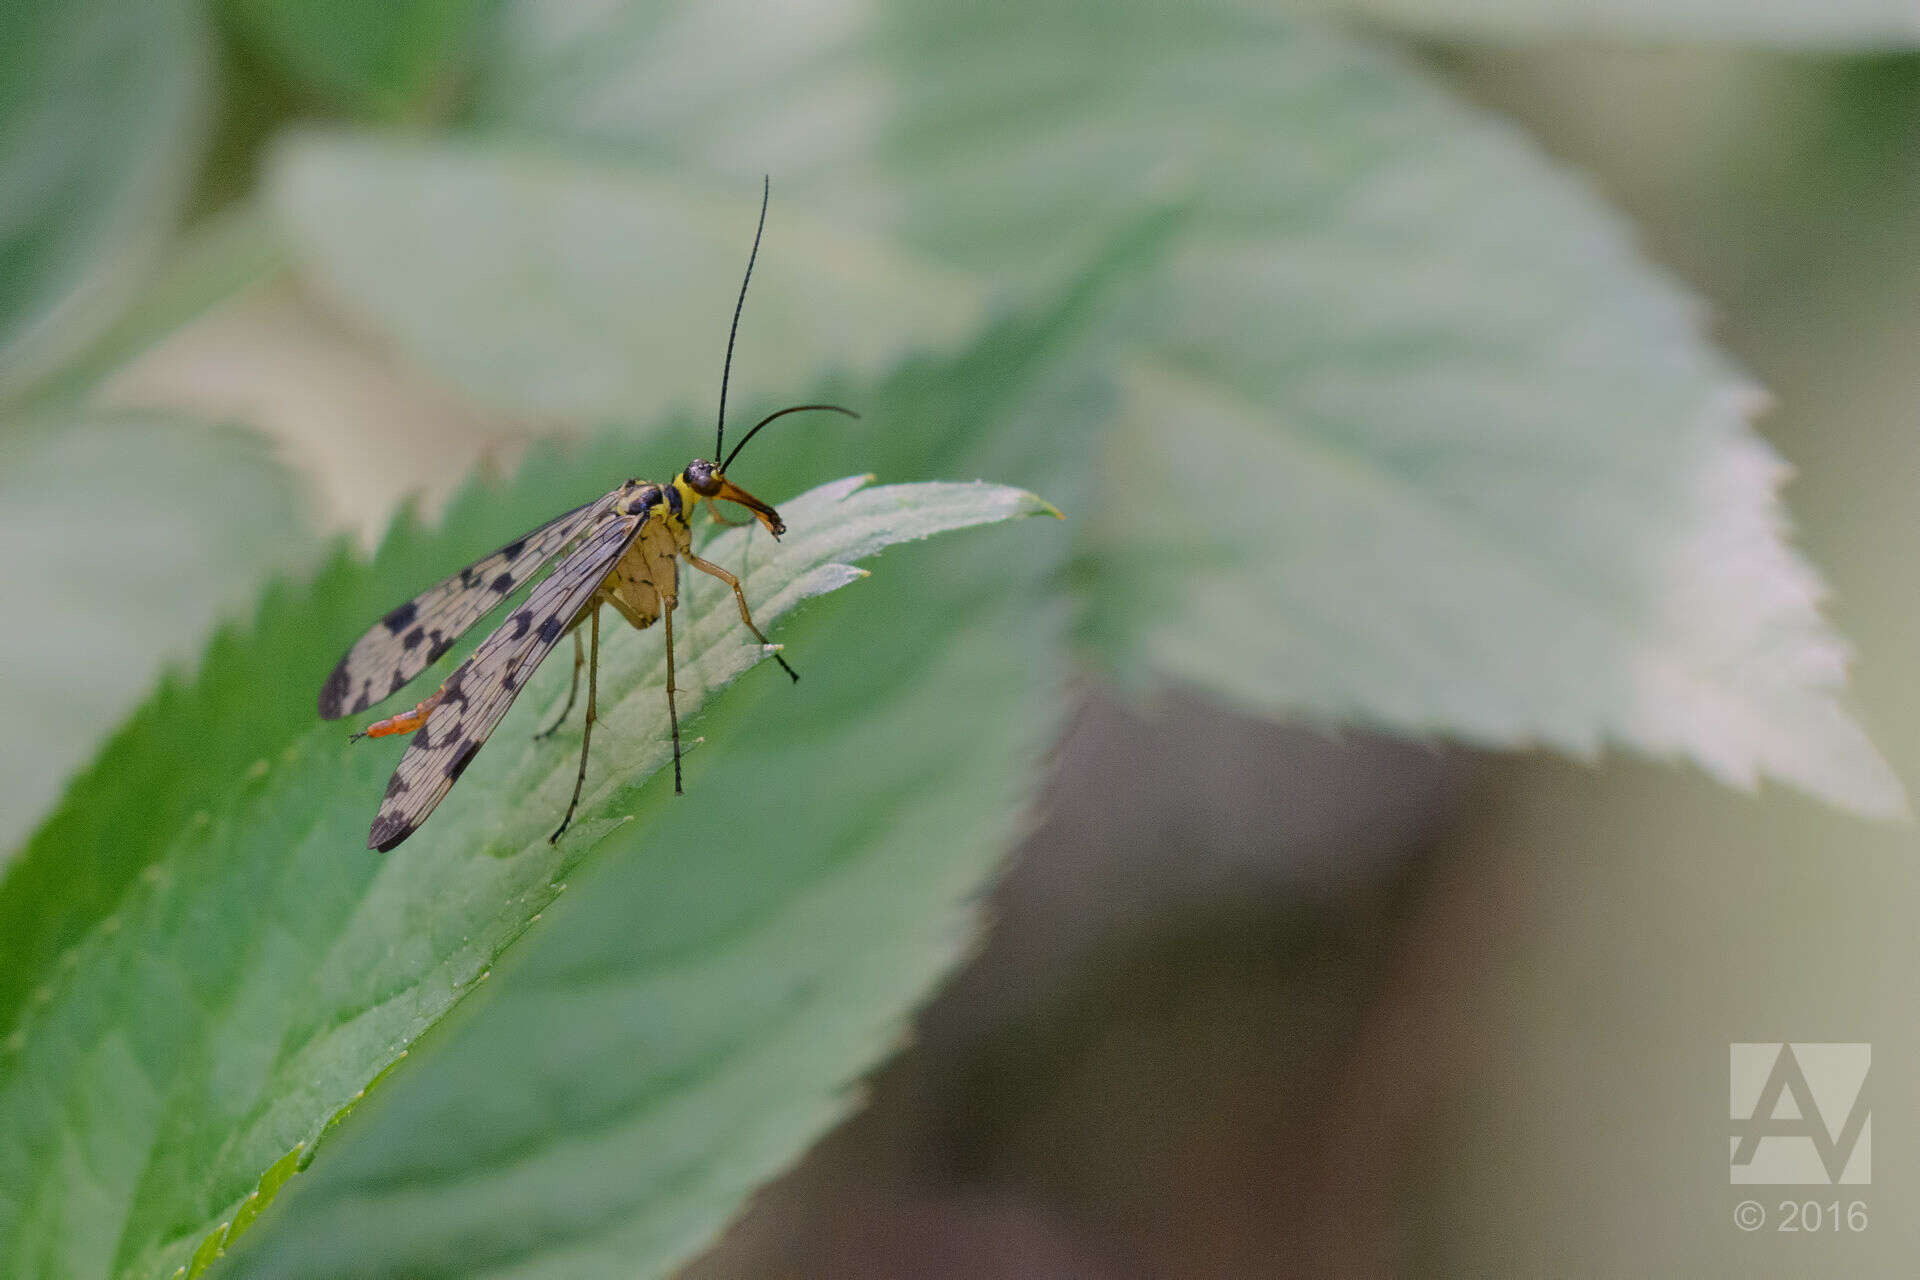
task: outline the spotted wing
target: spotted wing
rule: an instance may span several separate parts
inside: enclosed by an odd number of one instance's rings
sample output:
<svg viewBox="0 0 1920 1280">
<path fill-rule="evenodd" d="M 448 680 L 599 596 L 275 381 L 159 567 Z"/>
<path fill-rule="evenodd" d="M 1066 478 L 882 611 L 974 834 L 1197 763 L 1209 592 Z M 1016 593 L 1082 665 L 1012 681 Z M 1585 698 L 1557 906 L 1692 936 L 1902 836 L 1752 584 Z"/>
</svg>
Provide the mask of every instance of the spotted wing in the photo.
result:
<svg viewBox="0 0 1920 1280">
<path fill-rule="evenodd" d="M 611 503 L 612 495 L 571 510 L 465 568 L 387 614 L 351 647 L 325 682 L 319 696 L 319 715 L 330 720 L 360 713 L 395 692 L 444 654 L 458 638 L 526 581 Z"/>
<path fill-rule="evenodd" d="M 632 516 L 606 516 L 560 564 L 443 685 L 441 699 L 400 760 L 369 833 L 369 848 L 390 851 L 419 827 L 451 789 L 532 675 L 637 536 L 646 519 L 645 512 Z"/>
</svg>

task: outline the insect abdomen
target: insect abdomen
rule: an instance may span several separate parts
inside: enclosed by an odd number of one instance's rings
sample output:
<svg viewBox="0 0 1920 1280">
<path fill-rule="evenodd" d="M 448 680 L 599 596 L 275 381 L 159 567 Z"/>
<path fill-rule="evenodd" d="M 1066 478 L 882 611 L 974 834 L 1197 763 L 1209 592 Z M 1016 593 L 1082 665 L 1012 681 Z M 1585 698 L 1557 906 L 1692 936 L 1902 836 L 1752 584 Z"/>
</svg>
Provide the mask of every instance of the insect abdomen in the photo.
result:
<svg viewBox="0 0 1920 1280">
<path fill-rule="evenodd" d="M 414 732 L 426 723 L 431 713 L 440 703 L 446 695 L 446 686 L 444 685 L 410 710 L 372 724 L 358 736 L 381 737 Z"/>
</svg>

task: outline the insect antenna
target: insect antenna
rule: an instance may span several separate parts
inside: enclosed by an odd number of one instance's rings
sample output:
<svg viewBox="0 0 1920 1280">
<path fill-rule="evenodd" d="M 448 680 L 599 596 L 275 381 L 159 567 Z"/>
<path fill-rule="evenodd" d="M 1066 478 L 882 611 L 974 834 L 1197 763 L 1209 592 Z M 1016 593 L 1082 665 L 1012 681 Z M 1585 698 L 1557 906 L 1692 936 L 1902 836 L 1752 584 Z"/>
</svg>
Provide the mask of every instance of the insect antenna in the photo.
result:
<svg viewBox="0 0 1920 1280">
<path fill-rule="evenodd" d="M 787 407 L 768 415 L 747 432 L 716 470 L 724 473 L 738 454 L 762 428 L 778 418 L 797 412 L 818 410 L 837 412 L 857 421 L 861 415 L 842 406 L 831 404 L 808 404 Z"/>
<path fill-rule="evenodd" d="M 752 248 L 731 324 L 724 363 L 716 430 L 716 444 L 713 456 L 719 458 L 724 447 L 724 419 L 731 362 L 738 326 L 764 226 L 770 192 L 770 177 L 763 175 L 763 200 Z"/>
</svg>

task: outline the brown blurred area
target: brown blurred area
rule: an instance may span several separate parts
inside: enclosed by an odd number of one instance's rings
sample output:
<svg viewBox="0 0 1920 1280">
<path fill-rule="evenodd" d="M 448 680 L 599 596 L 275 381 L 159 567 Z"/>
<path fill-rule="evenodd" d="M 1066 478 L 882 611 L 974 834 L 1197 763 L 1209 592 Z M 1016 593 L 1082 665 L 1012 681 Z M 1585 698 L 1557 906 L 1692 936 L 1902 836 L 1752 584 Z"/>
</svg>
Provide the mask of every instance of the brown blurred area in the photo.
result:
<svg viewBox="0 0 1920 1280">
<path fill-rule="evenodd" d="M 920 1018 L 914 1042 L 871 1083 L 872 1103 L 770 1189 L 691 1274 L 698 1277 L 1184 1277 L 1400 1275 L 1911 1274 L 1920 1236 L 1902 1207 L 1913 1198 L 1915 887 L 1913 830 L 1852 820 L 1780 791 L 1743 797 L 1688 770 L 1612 756 L 1590 765 L 1266 727 L 1179 697 L 1145 710 L 1094 699 L 1062 751 L 1047 814 L 996 891 L 983 951 Z M 1920 277 L 1910 245 L 1920 201 L 1920 62 L 1578 46 L 1516 53 L 1429 51 L 1439 71 L 1470 96 L 1517 119 L 1639 221 L 1648 250 L 1712 299 L 1715 333 L 1778 397 L 1761 429 L 1799 472 L 1787 495 L 1802 545 L 1836 588 L 1830 613 L 1858 646 L 1856 700 L 1902 776 L 1915 778 L 1920 612 L 1913 606 L 1920 470 Z M 1729 1041 L 1873 1041 L 1877 1159 L 1866 1232 L 1815 1239 L 1736 1231 L 1725 1169 Z"/>
<path fill-rule="evenodd" d="M 984 950 L 922 1016 L 916 1043 L 875 1081 L 872 1104 L 769 1192 L 695 1276 L 1128 1276 L 1374 1273 L 1392 1264 L 1401 1227 L 1393 1189 L 1464 1050 L 1460 1005 L 1480 981 L 1490 935 L 1511 912 L 1485 899 L 1498 885 L 1467 883 L 1444 841 L 1478 787 L 1469 755 L 1358 735 L 1341 739 L 1249 722 L 1180 697 L 1145 712 L 1094 699 L 1064 746 L 1047 816 L 993 896 L 993 926 Z"/>
</svg>

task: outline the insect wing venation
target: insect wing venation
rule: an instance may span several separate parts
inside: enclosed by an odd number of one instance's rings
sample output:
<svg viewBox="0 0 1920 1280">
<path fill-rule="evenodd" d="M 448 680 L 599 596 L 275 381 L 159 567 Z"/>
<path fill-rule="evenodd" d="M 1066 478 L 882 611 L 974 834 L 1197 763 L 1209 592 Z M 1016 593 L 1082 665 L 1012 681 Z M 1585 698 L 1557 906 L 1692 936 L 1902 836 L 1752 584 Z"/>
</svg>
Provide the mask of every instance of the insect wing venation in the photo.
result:
<svg viewBox="0 0 1920 1280">
<path fill-rule="evenodd" d="M 467 631 L 533 575 L 611 503 L 614 493 L 565 513 L 477 561 L 388 613 L 352 646 L 323 685 L 319 698 L 319 713 L 325 720 L 358 714 L 397 691 L 439 657 Z"/>
<path fill-rule="evenodd" d="M 446 682 L 442 700 L 414 737 L 396 769 L 370 831 L 369 847 L 387 852 L 419 827 L 452 787 L 544 659 L 637 536 L 647 517 L 643 515 L 606 517 L 532 594 L 517 608 Z"/>
</svg>

